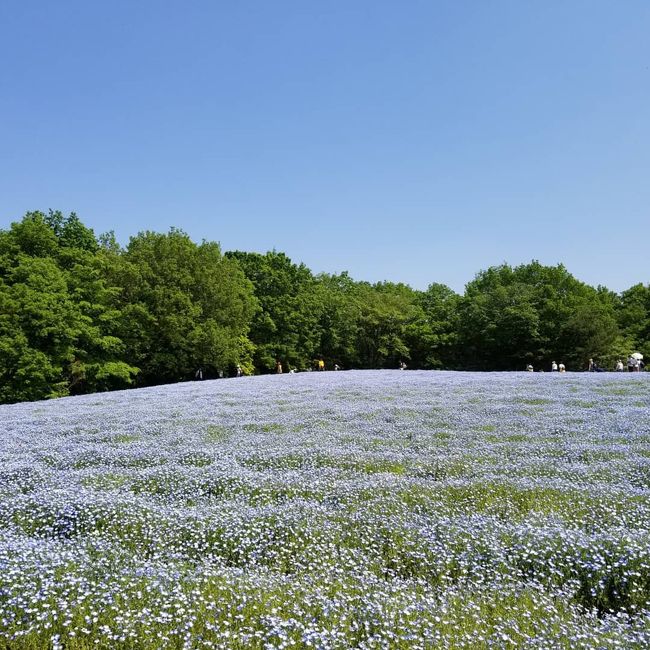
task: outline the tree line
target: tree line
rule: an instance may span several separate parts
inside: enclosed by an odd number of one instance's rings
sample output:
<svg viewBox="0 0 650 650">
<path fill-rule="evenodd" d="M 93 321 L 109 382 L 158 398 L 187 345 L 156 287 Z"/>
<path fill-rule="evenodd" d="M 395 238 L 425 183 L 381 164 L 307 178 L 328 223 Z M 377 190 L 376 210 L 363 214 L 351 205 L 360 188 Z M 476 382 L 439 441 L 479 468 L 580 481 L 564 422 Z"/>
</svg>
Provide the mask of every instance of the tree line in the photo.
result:
<svg viewBox="0 0 650 650">
<path fill-rule="evenodd" d="M 0 402 L 5 403 L 180 381 L 192 378 L 199 366 L 206 377 L 229 376 L 238 365 L 247 374 L 273 372 L 279 360 L 286 369 L 308 370 L 319 358 L 343 368 L 397 368 L 402 360 L 412 369 L 521 370 L 528 364 L 547 369 L 553 360 L 564 362 L 569 370 L 583 370 L 590 357 L 606 368 L 635 350 L 650 355 L 650 285 L 638 284 L 619 294 L 602 287 L 591 287 L 572 276 L 563 265 L 545 266 L 535 261 L 515 267 L 504 264 L 479 272 L 460 295 L 443 284 L 433 283 L 423 292 L 401 283 L 356 281 L 347 274 L 314 274 L 303 264 L 295 264 L 283 253 L 222 252 L 217 242 L 194 243 L 183 231 L 172 228 L 168 233 L 140 232 L 122 248 L 111 233 L 98 236 L 74 214 L 31 212 L 0 233 Z"/>
</svg>

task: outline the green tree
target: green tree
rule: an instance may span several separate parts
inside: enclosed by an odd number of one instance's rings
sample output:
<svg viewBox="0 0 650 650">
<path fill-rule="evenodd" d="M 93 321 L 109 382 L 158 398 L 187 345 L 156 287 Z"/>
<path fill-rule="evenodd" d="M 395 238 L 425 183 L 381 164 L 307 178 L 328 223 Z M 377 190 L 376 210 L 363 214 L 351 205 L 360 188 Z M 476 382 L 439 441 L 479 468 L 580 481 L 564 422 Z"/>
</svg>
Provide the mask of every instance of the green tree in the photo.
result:
<svg viewBox="0 0 650 650">
<path fill-rule="evenodd" d="M 646 360 L 650 357 L 650 284 L 646 285 L 639 283 L 629 288 L 621 294 L 617 312 L 617 320 L 623 336 L 623 340 L 620 351 L 620 356 L 625 356 L 636 350 L 643 354 Z"/>
<path fill-rule="evenodd" d="M 280 360 L 286 368 L 306 368 L 320 352 L 322 296 L 318 290 L 318 282 L 304 264 L 296 265 L 284 254 L 273 251 L 263 254 L 234 251 L 226 253 L 226 257 L 238 264 L 252 284 L 260 307 L 253 317 L 249 336 L 255 347 L 254 364 L 259 371 L 268 372 L 275 368 L 276 360 Z"/>
<path fill-rule="evenodd" d="M 356 298 L 356 284 L 345 271 L 339 275 L 330 275 L 324 274 L 317 276 L 314 292 L 314 312 L 318 314 L 318 323 L 315 331 L 320 332 L 320 341 L 316 357 L 322 357 L 330 366 L 337 364 L 343 368 L 358 367 L 360 362 L 357 347 L 361 311 L 359 303 Z"/>
<path fill-rule="evenodd" d="M 44 216 L 44 220 L 50 227 L 58 239 L 59 245 L 65 248 L 87 251 L 93 253 L 98 249 L 99 245 L 92 229 L 85 226 L 73 211 L 67 218 L 59 211 L 54 211 L 50 210 L 47 216 Z"/>
<path fill-rule="evenodd" d="M 0 232 L 0 298 L 2 305 L 0 320 L 0 348 L 3 352 L 0 362 L 0 400 L 5 401 L 31 400 L 129 385 L 138 369 L 121 359 L 122 344 L 113 331 L 116 288 L 107 286 L 97 255 L 98 248 L 91 231 L 83 226 L 75 215 L 66 218 L 60 213 L 27 213 L 21 222 L 14 223 L 9 230 Z"/>
<path fill-rule="evenodd" d="M 0 290 L 1 317 L 0 324 L 0 347 L 2 354 L 0 373 L 1 399 L 5 402 L 41 399 L 45 397 L 56 397 L 68 394 L 67 369 L 74 355 L 74 346 L 79 324 L 79 314 L 68 293 L 65 276 L 52 259 L 20 255 L 15 266 L 3 280 Z"/>
<path fill-rule="evenodd" d="M 411 355 L 407 340 L 407 329 L 415 323 L 424 319 L 423 312 L 417 303 L 416 294 L 408 285 L 383 282 L 372 285 L 365 283 L 358 283 L 356 289 L 356 298 L 359 310 L 356 348 L 360 367 L 367 368 L 397 368 L 401 360 L 410 361 Z"/>
<path fill-rule="evenodd" d="M 120 337 L 125 342 L 128 354 L 141 370 L 140 383 L 151 384 L 175 381 L 191 377 L 194 370 L 200 365 L 209 377 L 239 363 L 245 365 L 251 362 L 245 356 L 250 350 L 246 337 L 250 320 L 256 308 L 252 287 L 236 263 L 222 256 L 218 244 L 207 242 L 197 245 L 183 231 L 172 229 L 166 234 L 143 232 L 132 238 L 122 257 L 108 250 L 115 260 L 113 276 L 115 283 L 122 287 Z"/>
<path fill-rule="evenodd" d="M 426 369 L 435 368 L 451 368 L 457 365 L 458 331 L 458 308 L 460 296 L 444 284 L 433 283 L 423 292 L 416 292 L 416 303 L 422 311 L 422 315 L 410 325 L 407 331 L 407 339 L 410 350 L 412 366 Z"/>
<path fill-rule="evenodd" d="M 459 307 L 459 339 L 465 367 L 477 369 L 522 369 L 528 362 L 538 367 L 548 367 L 554 358 L 575 369 L 584 369 L 589 358 L 609 358 L 618 336 L 614 307 L 610 295 L 576 280 L 562 265 L 550 267 L 534 262 L 513 268 L 505 264 L 480 272 L 468 286 Z"/>
</svg>

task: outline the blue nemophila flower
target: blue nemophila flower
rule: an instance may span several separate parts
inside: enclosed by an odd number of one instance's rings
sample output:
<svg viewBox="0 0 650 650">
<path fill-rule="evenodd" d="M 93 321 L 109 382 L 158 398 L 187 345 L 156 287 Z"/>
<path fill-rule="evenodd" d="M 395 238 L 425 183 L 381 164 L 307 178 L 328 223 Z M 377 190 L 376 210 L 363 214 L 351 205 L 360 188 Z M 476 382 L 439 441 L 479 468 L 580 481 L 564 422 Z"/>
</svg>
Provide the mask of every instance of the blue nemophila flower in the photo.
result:
<svg viewBox="0 0 650 650">
<path fill-rule="evenodd" d="M 6 642 L 65 648 L 71 639 L 82 636 L 98 647 L 309 648 L 646 647 L 650 642 L 650 385 L 644 376 L 383 372 L 312 373 L 186 384 L 1 407 L 0 488 L 0 632 Z"/>
</svg>

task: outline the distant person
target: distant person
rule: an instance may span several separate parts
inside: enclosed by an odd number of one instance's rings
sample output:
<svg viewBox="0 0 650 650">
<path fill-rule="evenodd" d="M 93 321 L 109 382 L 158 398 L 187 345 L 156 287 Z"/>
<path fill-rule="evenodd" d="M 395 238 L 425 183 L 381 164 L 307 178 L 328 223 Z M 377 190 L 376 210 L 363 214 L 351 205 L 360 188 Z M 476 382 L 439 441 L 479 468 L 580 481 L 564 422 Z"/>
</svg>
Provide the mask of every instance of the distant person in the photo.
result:
<svg viewBox="0 0 650 650">
<path fill-rule="evenodd" d="M 237 365 L 236 370 L 236 377 L 240 377 L 243 376 L 243 371 L 240 365 Z"/>
<path fill-rule="evenodd" d="M 615 368 L 616 372 L 620 372 L 624 371 L 624 365 L 621 359 L 619 359 L 616 363 L 616 364 Z"/>
<path fill-rule="evenodd" d="M 557 372 L 558 370 L 558 366 L 556 362 L 554 361 L 552 361 L 551 367 L 551 371 L 553 372 Z"/>
<path fill-rule="evenodd" d="M 195 375 L 195 380 L 202 380 L 203 378 L 203 371 L 201 367 L 200 367 L 196 370 Z"/>
<path fill-rule="evenodd" d="M 530 372 L 534 372 L 534 369 L 532 364 L 527 364 L 526 369 L 526 371 Z"/>
<path fill-rule="evenodd" d="M 407 364 L 402 360 L 401 360 L 399 365 L 399 369 L 401 370 L 405 370 L 407 368 Z"/>
<path fill-rule="evenodd" d="M 280 360 L 277 360 L 276 363 L 276 374 L 282 374 L 283 372 L 283 368 L 281 363 Z"/>
<path fill-rule="evenodd" d="M 562 373 L 566 372 L 565 364 L 564 364 L 561 362 L 558 367 L 559 372 Z"/>
<path fill-rule="evenodd" d="M 630 355 L 628 358 L 627 363 L 628 372 L 635 372 L 636 368 L 637 361 L 634 357 Z"/>
<path fill-rule="evenodd" d="M 588 364 L 588 371 L 590 372 L 595 372 L 597 367 L 593 359 L 590 358 Z"/>
<path fill-rule="evenodd" d="M 338 364 L 334 364 L 334 371 L 336 371 L 340 370 L 340 366 Z"/>
<path fill-rule="evenodd" d="M 324 371 L 325 369 L 325 363 L 323 359 L 322 358 L 318 360 L 317 365 L 319 371 Z"/>
</svg>

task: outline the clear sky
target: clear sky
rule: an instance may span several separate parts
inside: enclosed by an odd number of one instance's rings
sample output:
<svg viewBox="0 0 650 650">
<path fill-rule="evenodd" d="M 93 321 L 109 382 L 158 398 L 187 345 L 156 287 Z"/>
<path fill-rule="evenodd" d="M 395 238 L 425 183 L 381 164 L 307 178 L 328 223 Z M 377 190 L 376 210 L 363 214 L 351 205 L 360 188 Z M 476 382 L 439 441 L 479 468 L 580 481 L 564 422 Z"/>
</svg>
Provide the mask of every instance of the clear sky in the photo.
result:
<svg viewBox="0 0 650 650">
<path fill-rule="evenodd" d="M 429 1 L 334 0 L 328 1 L 113 0 L 109 2 L 2 0 L 0 4 L 0 227 L 4 228 L 31 209 L 73 211 L 98 233 L 113 229 L 122 244 L 140 230 L 167 231 L 170 226 L 182 227 L 194 240 L 218 240 L 224 250 L 281 251 L 317 272 L 349 271 L 354 279 L 402 281 L 418 289 L 439 281 L 460 292 L 477 271 L 504 262 L 562 263 L 581 280 L 620 291 L 638 282 L 649 283 L 648 244 L 650 232 L 650 4 L 647 0 Z"/>
</svg>

